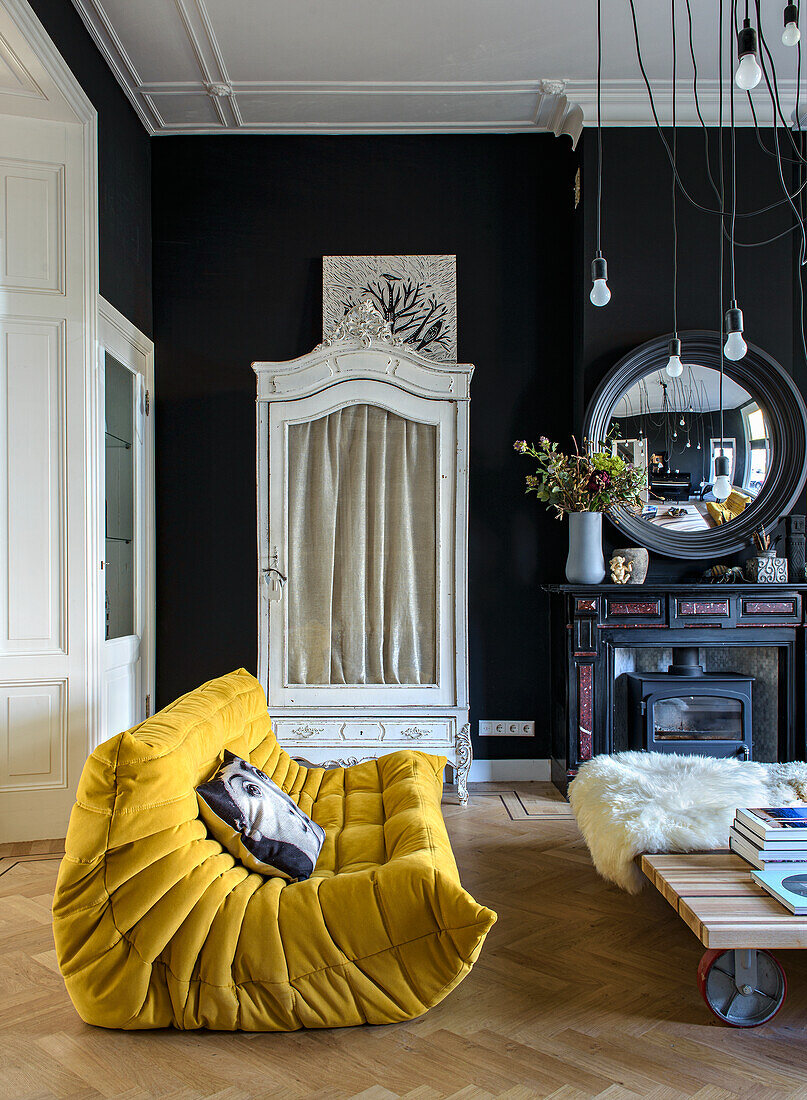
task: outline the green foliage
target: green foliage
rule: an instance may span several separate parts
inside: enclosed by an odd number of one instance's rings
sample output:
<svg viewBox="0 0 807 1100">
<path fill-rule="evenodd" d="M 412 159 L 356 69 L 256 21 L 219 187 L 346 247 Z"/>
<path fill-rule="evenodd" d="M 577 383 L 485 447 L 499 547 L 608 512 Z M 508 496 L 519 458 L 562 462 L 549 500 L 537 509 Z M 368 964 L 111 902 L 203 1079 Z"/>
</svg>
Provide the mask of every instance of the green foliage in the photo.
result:
<svg viewBox="0 0 807 1100">
<path fill-rule="evenodd" d="M 635 511 L 641 509 L 642 503 L 639 493 L 646 483 L 645 472 L 612 451 L 588 449 L 586 454 L 580 454 L 575 441 L 575 454 L 566 454 L 558 450 L 557 444 L 542 436 L 536 448 L 522 439 L 514 444 L 515 450 L 534 459 L 537 464 L 537 472 L 526 477 L 527 492 L 534 492 L 537 498 L 555 510 L 559 519 L 567 512 L 604 512 L 616 507 L 624 507 Z"/>
</svg>

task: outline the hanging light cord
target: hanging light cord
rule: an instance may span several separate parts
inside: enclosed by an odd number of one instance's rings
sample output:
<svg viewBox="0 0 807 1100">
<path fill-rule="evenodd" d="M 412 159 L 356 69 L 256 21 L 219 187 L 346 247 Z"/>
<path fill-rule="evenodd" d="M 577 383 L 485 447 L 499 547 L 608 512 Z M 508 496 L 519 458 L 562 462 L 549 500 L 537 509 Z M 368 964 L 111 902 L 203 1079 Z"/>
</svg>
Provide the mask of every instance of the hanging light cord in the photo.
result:
<svg viewBox="0 0 807 1100">
<path fill-rule="evenodd" d="M 601 228 L 602 206 L 602 129 L 601 106 L 602 64 L 602 45 L 601 12 L 602 0 L 597 0 L 597 203 L 596 226 L 596 250 L 598 257 L 601 253 Z"/>
<path fill-rule="evenodd" d="M 674 338 L 678 339 L 678 242 L 676 196 L 677 181 L 676 176 L 677 149 L 676 104 L 677 62 L 675 0 L 671 0 L 672 75 L 672 143 L 673 161 L 672 184 L 672 221 L 673 243 L 673 326 Z"/>
<path fill-rule="evenodd" d="M 655 127 L 669 159 L 673 163 L 672 152 L 669 144 L 663 132 L 655 104 L 655 99 L 642 57 L 638 29 L 638 24 L 634 0 L 629 0 L 637 60 L 642 78 L 647 92 Z M 721 224 L 725 211 L 703 205 L 694 199 L 685 186 L 676 167 L 675 170 L 677 182 L 682 194 L 693 207 L 705 213 L 721 216 Z M 737 218 L 750 218 L 787 204 L 787 199 L 783 198 L 754 210 L 737 212 Z"/>
<path fill-rule="evenodd" d="M 693 71 L 693 95 L 696 113 L 703 133 L 704 141 L 706 170 L 709 183 L 719 203 L 720 194 L 712 172 L 709 133 L 701 111 L 698 87 L 698 68 L 694 46 L 691 7 L 690 0 L 685 0 L 688 19 L 689 49 Z M 759 247 L 772 243 L 789 235 L 798 229 L 798 224 L 792 224 L 777 234 L 761 240 L 744 242 L 736 240 L 736 232 L 733 237 L 734 247 L 748 248 Z M 746 94 L 754 125 L 756 139 L 761 149 L 770 157 L 776 157 L 776 153 L 766 147 L 761 135 L 751 93 Z M 787 203 L 784 199 L 747 214 L 738 214 L 735 206 L 735 217 L 752 216 L 766 212 Z M 793 194 L 794 198 L 802 194 L 807 184 L 806 178 Z M 791 163 L 802 163 L 802 159 L 786 158 Z M 800 81 L 800 53 L 801 47 L 799 42 L 799 83 Z M 739 30 L 735 13 L 735 34 Z"/>
<path fill-rule="evenodd" d="M 730 151 L 732 206 L 731 211 L 729 244 L 730 248 L 729 262 L 730 266 L 730 297 L 733 303 L 736 299 L 735 260 L 735 238 L 737 206 L 736 169 L 736 142 L 734 80 L 730 78 Z M 731 23 L 736 23 L 736 14 L 737 0 L 732 0 Z M 729 32 L 729 50 L 733 44 L 730 23 Z M 720 85 L 722 101 L 722 79 Z"/>
<path fill-rule="evenodd" d="M 775 66 L 765 38 L 761 20 L 760 0 L 756 0 L 756 9 L 758 28 L 758 38 L 761 48 L 759 58 L 760 65 L 775 111 L 782 123 L 794 148 L 798 151 L 781 109 Z M 783 172 L 778 127 L 774 125 L 774 146 L 776 153 L 777 167 L 781 187 L 786 200 L 791 207 L 801 231 L 800 266 L 804 264 L 807 251 L 807 230 L 785 182 Z M 765 58 L 766 53 L 771 71 L 770 78 Z"/>
<path fill-rule="evenodd" d="M 797 208 L 793 200 L 801 195 L 807 182 L 807 176 L 804 172 L 805 159 L 795 141 L 782 113 L 775 67 L 762 25 L 760 0 L 755 0 L 758 29 L 758 36 L 761 48 L 759 58 L 760 64 L 774 111 L 774 124 L 778 115 L 786 130 L 790 141 L 799 156 L 799 175 L 803 178 L 800 186 L 792 197 L 787 187 L 784 177 L 778 127 L 774 125 L 774 146 L 780 185 L 787 200 L 792 208 L 801 232 L 797 270 L 799 295 L 799 334 L 802 353 L 807 362 L 807 339 L 804 322 L 805 316 L 804 290 L 802 273 L 807 260 L 807 232 L 801 210 Z M 799 128 L 800 143 L 803 147 L 801 126 L 798 114 L 798 87 L 797 89 L 797 124 Z M 797 74 L 800 79 L 801 56 L 799 43 L 797 58 Z M 801 206 L 804 200 L 799 198 Z M 770 77 L 768 71 L 770 65 Z"/>
<path fill-rule="evenodd" d="M 723 137 L 723 17 L 724 7 L 723 0 L 719 0 L 718 47 L 719 130 L 718 128 L 720 211 L 719 271 L 720 359 L 719 386 L 720 435 L 719 445 L 721 458 L 723 456 L 724 419 L 723 410 L 724 352 L 724 254 L 725 179 Z"/>
<path fill-rule="evenodd" d="M 762 23 L 760 0 L 755 0 L 758 40 L 760 46 L 759 55 L 759 63 L 772 99 L 775 112 L 774 123 L 777 116 L 785 130 L 796 157 L 799 161 L 804 162 L 803 154 L 797 145 L 782 111 L 775 65 L 767 42 Z M 768 73 L 764 55 L 767 55 L 770 72 L 770 78 Z M 770 87 L 772 79 L 773 88 Z"/>
</svg>

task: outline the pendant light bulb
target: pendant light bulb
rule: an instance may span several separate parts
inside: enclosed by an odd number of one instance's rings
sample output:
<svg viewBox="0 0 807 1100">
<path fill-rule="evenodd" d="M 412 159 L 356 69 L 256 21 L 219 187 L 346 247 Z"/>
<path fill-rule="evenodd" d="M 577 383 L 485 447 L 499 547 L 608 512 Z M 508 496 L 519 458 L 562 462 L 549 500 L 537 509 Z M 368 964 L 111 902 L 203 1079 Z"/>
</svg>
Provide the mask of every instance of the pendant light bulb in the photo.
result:
<svg viewBox="0 0 807 1100">
<path fill-rule="evenodd" d="M 669 343 L 669 357 L 666 366 L 666 372 L 669 377 L 674 378 L 679 377 L 683 372 L 683 366 L 680 359 L 681 347 L 681 343 L 680 339 L 673 337 Z"/>
<path fill-rule="evenodd" d="M 593 283 L 590 298 L 593 305 L 600 307 L 607 305 L 611 298 L 611 292 L 607 285 L 607 261 L 599 251 L 592 262 L 591 271 Z"/>
<path fill-rule="evenodd" d="M 725 315 L 725 327 L 727 336 L 724 347 L 724 353 L 727 358 L 733 361 L 737 361 L 743 358 L 747 351 L 747 345 L 743 337 L 743 313 L 738 307 L 736 299 L 732 299 L 730 306 Z"/>
<path fill-rule="evenodd" d="M 788 4 L 784 10 L 784 29 L 782 35 L 782 42 L 785 46 L 792 47 L 796 46 L 800 40 L 800 31 L 798 25 L 798 7 L 794 4 Z"/>
<path fill-rule="evenodd" d="M 715 458 L 715 478 L 713 486 L 713 494 L 719 503 L 727 499 L 731 492 L 731 485 L 729 479 L 729 459 L 722 454 Z"/>
<path fill-rule="evenodd" d="M 757 33 L 750 23 L 750 19 L 744 18 L 743 26 L 738 35 L 738 52 L 739 64 L 735 74 L 735 82 L 740 89 L 748 91 L 756 87 L 762 77 L 762 71 L 759 65 L 757 49 Z"/>
</svg>

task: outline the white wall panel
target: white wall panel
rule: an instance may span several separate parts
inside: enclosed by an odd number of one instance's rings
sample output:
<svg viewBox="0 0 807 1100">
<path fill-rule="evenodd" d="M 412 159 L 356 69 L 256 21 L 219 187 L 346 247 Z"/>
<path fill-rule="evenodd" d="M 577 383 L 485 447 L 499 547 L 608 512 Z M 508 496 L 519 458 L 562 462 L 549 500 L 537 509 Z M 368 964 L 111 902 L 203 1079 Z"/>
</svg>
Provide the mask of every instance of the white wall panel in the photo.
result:
<svg viewBox="0 0 807 1100">
<path fill-rule="evenodd" d="M 4 505 L 0 514 L 0 600 L 5 606 L 5 615 L 0 617 L 0 653 L 57 652 L 64 648 L 62 625 L 62 545 L 63 443 L 60 324 L 17 321 L 0 321 L 0 386 L 6 393 L 0 430 L 0 504 Z"/>
<path fill-rule="evenodd" d="M 63 208 L 63 170 L 61 165 L 41 165 L 2 158 L 0 162 L 0 206 L 2 210 L 4 230 L 0 263 L 0 285 L 9 289 L 61 291 L 63 283 L 64 229 Z"/>
<path fill-rule="evenodd" d="M 66 686 L 64 681 L 32 681 L 12 684 L 0 682 L 0 790 L 26 790 L 65 786 L 66 732 L 65 716 Z"/>
<path fill-rule="evenodd" d="M 0 93 L 8 93 L 15 96 L 42 100 L 46 98 L 32 75 L 6 39 L 0 34 Z"/>
</svg>

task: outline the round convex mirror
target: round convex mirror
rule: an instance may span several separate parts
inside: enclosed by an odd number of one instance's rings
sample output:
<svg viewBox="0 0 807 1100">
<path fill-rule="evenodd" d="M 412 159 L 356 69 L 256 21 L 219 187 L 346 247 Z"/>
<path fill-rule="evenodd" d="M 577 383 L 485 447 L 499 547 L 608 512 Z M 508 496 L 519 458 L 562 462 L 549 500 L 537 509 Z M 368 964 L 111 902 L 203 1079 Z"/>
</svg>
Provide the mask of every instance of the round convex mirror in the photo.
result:
<svg viewBox="0 0 807 1100">
<path fill-rule="evenodd" d="M 724 361 L 722 392 L 722 431 L 719 337 L 715 332 L 683 333 L 682 374 L 672 377 L 666 370 L 669 336 L 662 337 L 643 345 L 617 364 L 597 391 L 587 413 L 584 434 L 588 440 L 612 449 L 647 472 L 641 510 L 633 515 L 621 508 L 610 515 L 617 526 L 641 544 L 670 555 L 692 558 L 732 553 L 748 545 L 753 530 L 773 525 L 789 510 L 805 482 L 805 408 L 800 393 L 779 365 L 762 351 L 751 346 L 741 362 Z M 715 459 L 722 454 L 728 459 L 730 490 L 728 498 L 714 492 Z"/>
</svg>

